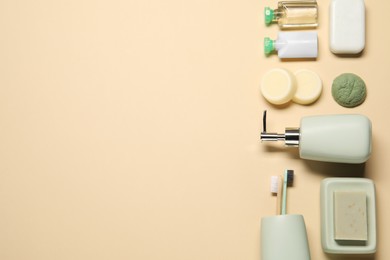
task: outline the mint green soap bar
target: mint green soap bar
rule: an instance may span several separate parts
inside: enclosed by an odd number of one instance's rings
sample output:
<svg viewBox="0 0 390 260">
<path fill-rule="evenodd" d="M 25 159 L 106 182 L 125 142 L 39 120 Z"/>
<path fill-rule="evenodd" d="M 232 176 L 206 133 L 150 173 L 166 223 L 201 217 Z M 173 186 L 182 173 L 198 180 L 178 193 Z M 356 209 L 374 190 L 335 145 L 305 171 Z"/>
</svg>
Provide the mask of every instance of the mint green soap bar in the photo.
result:
<svg viewBox="0 0 390 260">
<path fill-rule="evenodd" d="M 332 85 L 332 95 L 335 101 L 340 105 L 346 107 L 351 107 L 349 108 L 355 107 L 363 103 L 366 97 L 366 86 L 364 81 L 358 76 L 352 73 L 344 73 L 335 78 Z"/>
</svg>

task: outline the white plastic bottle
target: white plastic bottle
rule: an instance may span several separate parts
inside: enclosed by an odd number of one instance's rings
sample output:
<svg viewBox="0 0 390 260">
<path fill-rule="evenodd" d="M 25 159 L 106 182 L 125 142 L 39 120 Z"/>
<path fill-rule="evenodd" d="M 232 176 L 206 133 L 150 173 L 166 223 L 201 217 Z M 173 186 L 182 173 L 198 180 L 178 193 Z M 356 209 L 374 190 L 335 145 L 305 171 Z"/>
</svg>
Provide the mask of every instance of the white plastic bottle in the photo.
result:
<svg viewBox="0 0 390 260">
<path fill-rule="evenodd" d="M 261 141 L 276 141 L 281 140 L 285 141 L 286 146 L 294 146 L 299 147 L 300 158 L 319 161 L 343 163 L 364 163 L 370 156 L 372 148 L 371 139 L 372 139 L 371 126 L 371 122 L 366 116 L 354 114 L 338 115 L 333 115 L 311 116 L 302 118 L 301 123 L 299 128 L 286 128 L 285 134 L 267 133 L 265 127 L 266 113 L 265 111 L 263 120 L 264 128 L 261 137 Z"/>
<path fill-rule="evenodd" d="M 317 58 L 318 54 L 318 39 L 317 32 L 279 32 L 277 40 L 272 40 L 266 36 L 264 39 L 264 51 L 267 56 L 275 51 L 276 51 L 281 59 L 290 58 Z"/>
</svg>

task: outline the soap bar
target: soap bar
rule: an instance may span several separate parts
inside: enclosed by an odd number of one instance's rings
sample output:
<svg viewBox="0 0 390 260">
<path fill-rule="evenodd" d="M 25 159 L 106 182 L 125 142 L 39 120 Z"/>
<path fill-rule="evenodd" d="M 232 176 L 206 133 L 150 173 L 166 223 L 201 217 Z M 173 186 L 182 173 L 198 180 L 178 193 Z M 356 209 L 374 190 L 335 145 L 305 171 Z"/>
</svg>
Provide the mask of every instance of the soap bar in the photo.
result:
<svg viewBox="0 0 390 260">
<path fill-rule="evenodd" d="M 334 193 L 334 217 L 335 231 L 334 235 L 336 240 L 350 240 L 367 241 L 367 209 L 366 200 L 367 200 L 365 192 L 356 192 L 338 191 Z"/>
<path fill-rule="evenodd" d="M 358 54 L 364 49 L 365 45 L 365 7 L 364 0 L 332 0 L 330 6 L 330 48 L 333 53 L 338 54 Z"/>
<path fill-rule="evenodd" d="M 317 73 L 306 69 L 301 69 L 294 73 L 296 81 L 297 86 L 297 90 L 294 95 L 292 100 L 296 103 L 307 105 L 316 101 L 319 97 L 322 91 L 322 83 L 320 78 Z"/>
<path fill-rule="evenodd" d="M 323 180 L 322 179 L 320 192 L 321 218 L 321 241 L 324 252 L 331 254 L 354 254 L 358 255 L 367 254 L 372 254 L 376 252 L 377 237 L 376 224 L 376 211 L 375 186 L 372 180 L 364 178 L 348 178 L 327 178 Z M 335 194 L 341 192 L 354 193 L 365 193 L 366 219 L 367 232 L 366 241 L 362 240 L 335 240 L 335 229 L 335 215 Z M 359 257 L 356 259 L 360 259 L 363 257 Z"/>
<path fill-rule="evenodd" d="M 284 69 L 279 68 L 275 68 L 268 71 L 263 77 L 261 83 L 260 89 L 262 94 L 267 101 L 273 104 L 278 105 L 285 104 L 291 100 L 296 90 L 296 86 L 295 79 L 290 72 Z"/>
</svg>

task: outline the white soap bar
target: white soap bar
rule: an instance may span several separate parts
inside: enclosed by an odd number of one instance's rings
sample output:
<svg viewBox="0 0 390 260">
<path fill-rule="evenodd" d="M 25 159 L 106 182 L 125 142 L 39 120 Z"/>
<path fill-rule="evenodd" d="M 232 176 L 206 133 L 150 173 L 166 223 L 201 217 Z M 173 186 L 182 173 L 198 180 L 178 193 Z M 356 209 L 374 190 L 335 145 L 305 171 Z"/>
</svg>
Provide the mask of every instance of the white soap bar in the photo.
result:
<svg viewBox="0 0 390 260">
<path fill-rule="evenodd" d="M 333 53 L 338 54 L 358 54 L 364 49 L 365 45 L 365 7 L 364 0 L 332 0 L 330 7 L 330 48 Z"/>
<path fill-rule="evenodd" d="M 366 200 L 367 200 L 365 192 L 356 192 L 338 191 L 334 193 L 334 238 L 336 240 L 363 241 L 367 241 L 368 237 L 367 236 L 367 209 Z"/>
<path fill-rule="evenodd" d="M 297 89 L 293 97 L 293 101 L 300 104 L 307 105 L 316 101 L 319 97 L 322 91 L 322 83 L 320 78 L 317 73 L 306 69 L 301 69 L 294 73 L 297 85 Z"/>
<path fill-rule="evenodd" d="M 261 83 L 260 89 L 262 94 L 267 101 L 271 103 L 276 105 L 280 105 L 289 102 L 293 96 L 296 90 L 295 78 L 291 74 L 290 72 L 284 69 L 279 68 L 275 68 L 268 71 L 263 77 Z"/>
</svg>

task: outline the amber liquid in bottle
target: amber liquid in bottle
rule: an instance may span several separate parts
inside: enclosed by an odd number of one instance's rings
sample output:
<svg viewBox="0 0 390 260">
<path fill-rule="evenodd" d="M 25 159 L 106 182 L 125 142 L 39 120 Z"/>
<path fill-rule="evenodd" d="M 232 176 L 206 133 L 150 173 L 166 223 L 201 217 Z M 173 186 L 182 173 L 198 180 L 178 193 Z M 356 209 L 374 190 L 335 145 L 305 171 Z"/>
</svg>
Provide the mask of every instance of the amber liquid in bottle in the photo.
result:
<svg viewBox="0 0 390 260">
<path fill-rule="evenodd" d="M 279 27 L 283 29 L 295 28 L 306 27 L 318 27 L 318 6 L 316 1 L 280 1 L 278 4 L 278 8 L 274 10 L 274 17 L 273 21 L 278 23 Z"/>
</svg>

